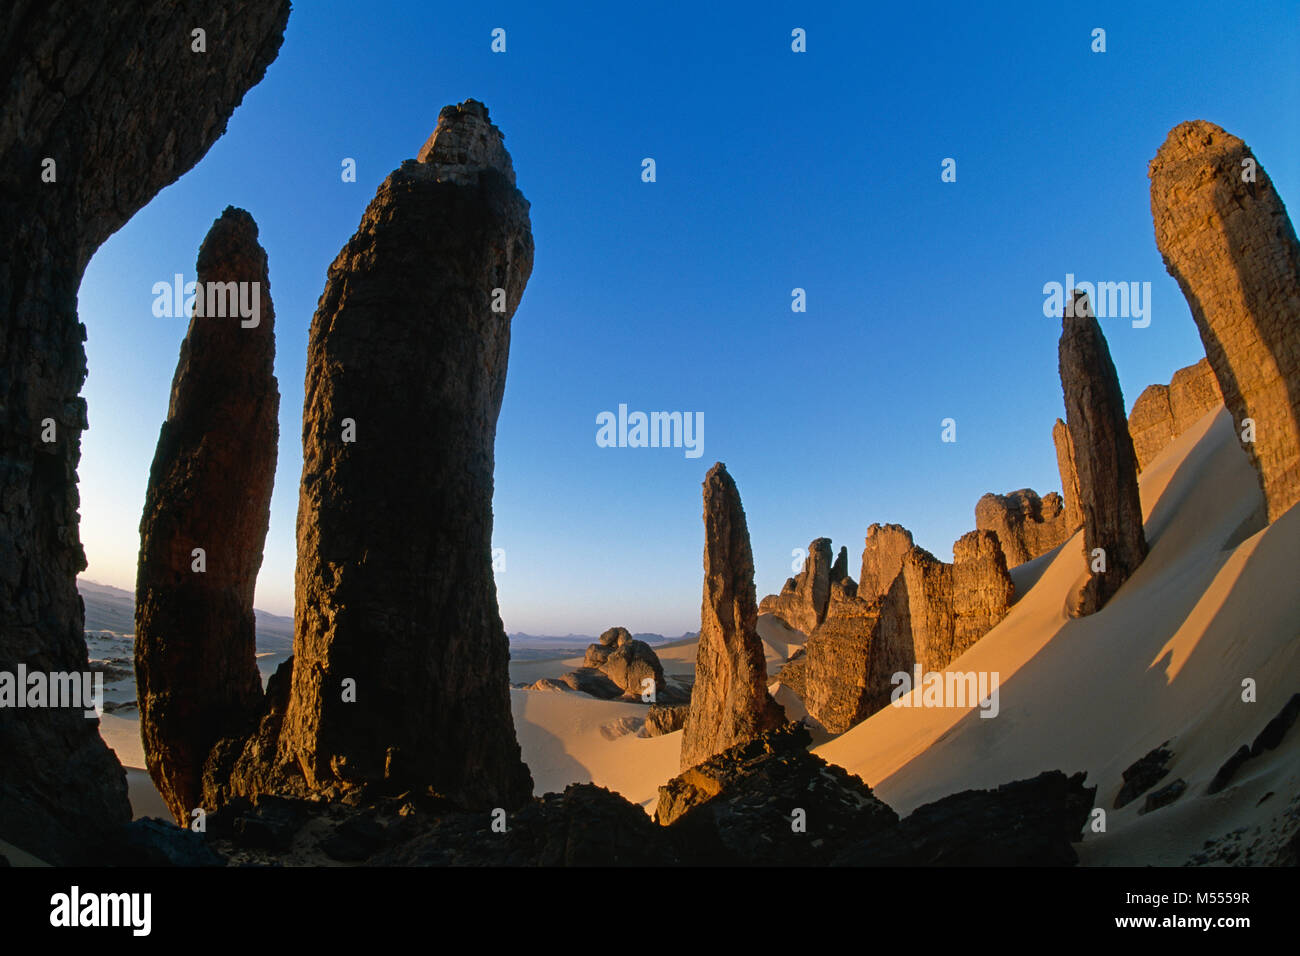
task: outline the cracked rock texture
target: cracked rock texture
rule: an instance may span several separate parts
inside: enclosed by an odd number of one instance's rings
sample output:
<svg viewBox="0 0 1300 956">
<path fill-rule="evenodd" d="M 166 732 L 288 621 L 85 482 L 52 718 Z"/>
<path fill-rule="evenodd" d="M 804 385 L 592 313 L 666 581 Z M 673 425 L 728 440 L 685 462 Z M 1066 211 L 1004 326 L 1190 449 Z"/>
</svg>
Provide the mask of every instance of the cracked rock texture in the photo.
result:
<svg viewBox="0 0 1300 956">
<path fill-rule="evenodd" d="M 230 787 L 235 794 L 314 792 L 329 797 L 375 782 L 391 787 L 431 787 L 466 809 L 519 806 L 530 797 L 533 784 L 517 743 L 508 696 L 508 644 L 498 609 L 491 559 L 494 439 L 506 378 L 511 321 L 531 272 L 534 255 L 527 202 L 515 186 L 500 135 L 483 104 L 469 100 L 441 111 L 433 140 L 420 152 L 425 161 L 406 161 L 381 184 L 357 231 L 334 261 L 312 322 L 308 348 L 303 427 L 304 460 L 298 514 L 294 657 L 284 702 L 270 698 L 272 709 L 236 764 Z M 504 289 L 505 312 L 493 311 L 494 289 Z"/>
<path fill-rule="evenodd" d="M 885 596 L 902 567 L 903 558 L 914 548 L 913 536 L 910 531 L 897 524 L 873 524 L 869 526 L 864 542 L 857 596 L 868 601 Z"/>
<path fill-rule="evenodd" d="M 741 743 L 785 722 L 783 709 L 768 694 L 764 651 L 756 629 L 757 619 L 753 560 L 746 519 L 736 485 L 722 463 L 713 465 L 703 483 L 705 541 L 703 558 L 704 574 L 701 620 L 693 691 L 683 730 L 680 764 L 683 771 L 736 744 Z M 825 568 L 829 572 L 829 547 L 827 543 Z"/>
<path fill-rule="evenodd" d="M 1074 616 L 1084 616 L 1099 611 L 1133 573 L 1148 553 L 1137 481 L 1137 460 L 1128 426 L 1121 389 L 1109 349 L 1085 294 L 1074 292 L 1073 309 L 1066 309 L 1059 344 L 1059 367 L 1073 448 L 1084 527 L 1084 546 L 1088 564 L 1087 576 L 1079 592 L 1070 597 L 1069 611 Z M 1092 570 L 1098 548 L 1104 553 L 1105 570 Z"/>
<path fill-rule="evenodd" d="M 230 115 L 278 54 L 289 12 L 288 0 L 126 0 L 112 4 L 18 1 L 7 5 L 1 35 L 5 78 L 0 124 L 0 503 L 0 671 L 20 664 L 41 671 L 85 671 L 84 611 L 74 581 L 87 564 L 79 541 L 77 475 L 81 431 L 88 426 L 87 407 L 79 395 L 86 373 L 83 327 L 77 319 L 77 294 L 83 271 L 96 249 L 162 189 L 195 165 L 224 130 Z M 81 710 L 7 709 L 0 711 L 0 834 L 53 864 L 93 858 L 105 830 L 130 819 L 124 771 Z M 192 53 L 190 30 L 199 22 L 207 31 L 207 53 Z M 41 181 L 47 157 L 54 161 L 55 182 Z M 41 440 L 46 419 L 57 427 L 54 442 Z"/>
<path fill-rule="evenodd" d="M 1223 399 L 1208 360 L 1204 360 L 1175 372 L 1169 385 L 1156 384 L 1147 387 L 1138 397 L 1129 416 L 1129 430 L 1132 437 L 1140 471 L 1146 468 L 1157 455 L 1208 412 L 1223 406 Z"/>
<path fill-rule="evenodd" d="M 841 577 L 847 572 L 847 551 L 842 549 L 841 560 L 832 565 L 832 546 L 829 538 L 818 538 L 810 543 L 803 569 L 796 577 L 788 579 L 780 594 L 764 597 L 758 612 L 772 614 L 806 635 L 811 633 L 825 618 L 833 570 Z"/>
<path fill-rule="evenodd" d="M 229 206 L 206 236 L 198 255 L 197 278 L 202 290 L 210 283 L 258 283 L 260 302 L 258 325 L 244 328 L 240 314 L 192 316 L 173 381 L 167 418 L 162 426 L 150 474 L 142 522 L 135 609 L 135 663 L 142 736 L 149 773 L 179 824 L 188 825 L 191 809 L 201 806 L 201 769 L 213 745 L 223 737 L 248 731 L 261 712 L 262 686 L 257 666 L 253 598 L 268 526 L 277 452 L 279 395 L 274 370 L 274 321 L 266 253 L 257 242 L 257 225 L 247 212 Z M 205 570 L 195 571 L 192 551 L 203 549 Z"/>
<path fill-rule="evenodd" d="M 1170 274 L 1177 280 L 1187 300 L 1226 405 L 1241 436 L 1245 418 L 1255 423 L 1255 441 L 1242 443 L 1259 476 L 1270 523 L 1300 500 L 1300 247 L 1293 226 L 1274 184 L 1243 141 L 1211 123 L 1197 120 L 1174 127 L 1150 164 L 1151 202 L 1157 244 Z"/>
<path fill-rule="evenodd" d="M 1009 567 L 1016 567 L 1057 547 L 1071 536 L 1078 526 L 1071 526 L 1062 496 L 1054 492 L 1041 498 L 1031 489 L 1021 489 L 1005 495 L 987 493 L 977 502 L 975 513 L 977 530 L 989 530 L 996 535 Z"/>
<path fill-rule="evenodd" d="M 1054 425 L 1052 434 L 1062 486 L 1062 498 L 1065 526 L 1071 535 L 1082 526 L 1083 518 L 1079 500 L 1078 476 L 1074 463 L 1074 448 L 1069 429 L 1065 422 L 1058 418 Z"/>
</svg>

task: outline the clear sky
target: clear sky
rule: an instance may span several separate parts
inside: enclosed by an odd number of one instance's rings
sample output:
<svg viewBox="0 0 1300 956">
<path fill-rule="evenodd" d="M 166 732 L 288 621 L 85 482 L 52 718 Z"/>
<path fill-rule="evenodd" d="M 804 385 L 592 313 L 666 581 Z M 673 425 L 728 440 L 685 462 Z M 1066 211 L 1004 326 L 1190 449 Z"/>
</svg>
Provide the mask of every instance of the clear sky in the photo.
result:
<svg viewBox="0 0 1300 956">
<path fill-rule="evenodd" d="M 80 315 L 87 327 L 89 431 L 83 436 L 81 530 L 92 580 L 133 588 L 145 484 L 187 320 L 152 316 L 153 283 L 192 273 L 200 241 L 227 203 L 252 212 L 268 254 L 277 328 L 281 444 L 258 607 L 291 614 L 307 330 L 328 269 L 384 177 L 425 142 L 443 105 L 477 97 L 503 132 L 533 218 L 535 270 L 514 321 L 508 380 L 497 439 L 494 543 L 506 556 L 497 580 L 506 629 L 540 634 L 595 633 L 614 624 L 673 635 L 698 628 L 701 591 L 701 481 L 714 460 L 725 461 L 745 501 L 761 598 L 791 574 L 791 552 L 820 535 L 848 545 L 853 576 L 870 522 L 900 522 L 946 561 L 985 491 L 1060 490 L 1050 426 L 1064 412 L 1057 367 L 1059 320 L 1043 316 L 1044 283 L 1079 280 L 1151 282 L 1150 327 L 1102 319 L 1129 407 L 1143 388 L 1204 355 L 1188 308 L 1154 246 L 1146 167 L 1172 125 L 1205 118 L 1244 138 L 1294 210 L 1300 199 L 1300 6 L 1266 3 L 1024 4 L 962 12 L 931 4 L 549 4 L 297 3 L 279 56 L 204 159 L 111 238 L 93 258 L 80 289 Z M 596 417 L 625 403 L 629 410 L 703 412 L 703 457 L 678 449 L 598 448 Z M 957 442 L 941 442 L 942 419 L 956 419 Z M 807 53 L 791 52 L 792 29 L 805 29 Z M 341 181 L 343 158 L 356 159 L 357 182 Z M 792 312 L 792 289 L 806 289 L 807 312 Z M 956 159 L 956 182 L 941 182 L 941 161 Z M 506 29 L 506 53 L 489 49 L 496 27 Z M 643 158 L 655 159 L 657 182 L 642 182 Z M 1091 52 L 1096 27 L 1106 29 L 1106 52 Z"/>
</svg>

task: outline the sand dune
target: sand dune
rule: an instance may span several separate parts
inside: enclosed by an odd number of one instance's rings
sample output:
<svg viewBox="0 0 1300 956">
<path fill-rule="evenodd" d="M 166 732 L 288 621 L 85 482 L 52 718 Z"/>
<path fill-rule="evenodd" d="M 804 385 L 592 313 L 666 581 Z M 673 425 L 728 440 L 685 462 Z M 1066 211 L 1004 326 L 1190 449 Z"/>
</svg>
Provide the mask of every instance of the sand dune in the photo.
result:
<svg viewBox="0 0 1300 956">
<path fill-rule="evenodd" d="M 1181 864 L 1207 840 L 1239 827 L 1268 827 L 1284 799 L 1265 795 L 1300 791 L 1300 733 L 1292 733 L 1280 749 L 1248 763 L 1229 790 L 1209 798 L 1203 791 L 1216 770 L 1241 743 L 1249 743 L 1300 684 L 1300 593 L 1294 583 L 1300 560 L 1300 507 L 1253 534 L 1262 497 L 1224 409 L 1209 415 L 1167 448 L 1140 477 L 1150 556 L 1110 604 L 1097 615 L 1073 621 L 1065 613 L 1066 597 L 1085 574 L 1081 532 L 1059 549 L 1015 570 L 1019 598 L 1006 618 L 948 669 L 999 673 L 999 716 L 988 720 L 969 710 L 890 707 L 816 749 L 823 757 L 861 776 L 901 814 L 952 792 L 1028 777 L 1047 769 L 1085 771 L 1107 816 L 1105 833 L 1089 833 L 1079 852 L 1085 864 Z M 597 700 L 584 694 L 511 689 L 515 728 L 538 794 L 589 781 L 610 788 L 653 812 L 658 787 L 677 773 L 681 733 L 646 739 L 634 733 L 647 709 L 641 704 Z M 1143 800 L 1112 810 L 1124 768 L 1166 740 L 1175 753 L 1166 782 L 1183 778 L 1189 789 L 1179 801 L 1154 813 L 1139 815 Z M 136 815 L 166 815 L 144 770 L 137 713 L 130 709 L 103 716 L 100 733 L 127 767 Z M 771 674 L 804 640 L 804 635 L 763 614 L 758 624 Z M 511 663 L 511 680 L 524 683 L 580 667 L 581 657 Z M 692 639 L 656 649 L 668 675 L 692 676 L 697 643 Z M 1258 703 L 1242 703 L 1241 684 L 1246 677 L 1258 682 Z M 800 702 L 774 680 L 772 688 L 796 717 Z"/>
<path fill-rule="evenodd" d="M 1085 572 L 1081 533 L 1065 544 L 1003 621 L 948 669 L 958 671 L 988 671 L 1000 673 L 1000 715 L 990 720 L 966 710 L 889 707 L 816 750 L 824 757 L 861 776 L 901 813 L 958 790 L 995 785 L 1050 769 L 1086 772 L 1107 815 L 1106 833 L 1090 833 L 1080 854 L 1089 863 L 1182 863 L 1206 839 L 1266 820 L 1282 807 L 1255 803 L 1269 790 L 1295 794 L 1300 773 L 1300 734 L 1293 733 L 1280 749 L 1248 765 L 1236 787 L 1207 798 L 1203 789 L 1222 763 L 1241 743 L 1249 743 L 1300 685 L 1300 594 L 1295 583 L 1300 563 L 1300 508 L 1228 549 L 1263 499 L 1225 409 L 1208 415 L 1164 451 L 1140 477 L 1150 556 L 1101 613 L 1072 621 L 1065 612 L 1065 597 Z M 1111 810 L 1125 767 L 1168 739 L 1175 754 L 1166 783 L 1182 777 L 1189 789 L 1177 804 L 1139 817 L 1140 799 L 1120 810 Z M 1241 702 L 1244 678 L 1258 683 L 1258 704 Z"/>
</svg>

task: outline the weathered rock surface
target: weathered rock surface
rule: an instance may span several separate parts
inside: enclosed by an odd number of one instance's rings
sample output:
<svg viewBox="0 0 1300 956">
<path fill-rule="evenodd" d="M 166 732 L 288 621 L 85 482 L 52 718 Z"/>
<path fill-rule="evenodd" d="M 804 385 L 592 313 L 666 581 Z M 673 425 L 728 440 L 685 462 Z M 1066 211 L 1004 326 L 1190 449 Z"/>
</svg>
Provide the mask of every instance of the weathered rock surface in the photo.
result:
<svg viewBox="0 0 1300 956">
<path fill-rule="evenodd" d="M 953 599 L 954 635 L 952 649 L 954 659 L 987 633 L 1005 617 L 1014 598 L 1014 585 L 1007 570 L 1007 563 L 997 537 L 993 532 L 976 530 L 965 535 L 954 544 Z"/>
<path fill-rule="evenodd" d="M 658 736 L 674 732 L 683 728 L 690 704 L 654 704 L 648 709 L 645 720 L 645 730 L 647 736 Z"/>
<path fill-rule="evenodd" d="M 802 667 L 788 663 L 778 676 L 784 684 L 795 689 L 811 716 L 830 733 L 842 733 L 870 715 L 874 696 L 871 680 L 871 653 L 881 606 L 879 601 L 869 602 L 854 598 L 838 602 L 836 610 L 814 632 L 805 645 Z"/>
<path fill-rule="evenodd" d="M 954 545 L 955 564 L 944 564 L 927 551 L 910 543 L 911 535 L 899 526 L 872 526 L 865 542 L 863 568 L 872 589 L 885 587 L 884 593 L 864 600 L 862 588 L 836 583 L 826 617 L 805 643 L 806 664 L 793 672 L 787 686 L 802 685 L 796 690 L 812 718 L 831 733 L 841 733 L 888 704 L 894 692 L 893 675 L 902 671 L 910 675 L 918 663 L 927 671 L 944 669 L 1004 617 L 1015 594 L 997 536 L 991 531 L 972 531 Z M 895 576 L 885 585 L 879 582 L 892 569 Z M 899 546 L 906 541 L 908 547 L 899 554 Z"/>
<path fill-rule="evenodd" d="M 601 670 L 589 667 L 583 667 L 561 676 L 558 681 L 573 690 L 602 699 L 615 699 L 623 695 L 624 690 Z"/>
<path fill-rule="evenodd" d="M 954 648 L 955 621 L 954 616 L 952 566 L 941 561 L 923 548 L 913 548 L 904 560 L 902 575 L 904 579 L 909 609 L 908 615 L 915 658 L 927 670 L 939 670 L 955 657 Z"/>
<path fill-rule="evenodd" d="M 987 493 L 977 502 L 975 511 L 976 529 L 994 532 L 1009 567 L 1016 567 L 1057 547 L 1071 536 L 1078 526 L 1070 526 L 1062 495 L 1052 492 L 1040 499 L 1035 491 L 1025 488 L 1003 495 Z"/>
<path fill-rule="evenodd" d="M 1085 773 L 1078 773 L 1068 778 L 1060 771 L 1048 771 L 1030 779 L 1012 782 L 991 790 L 967 790 L 915 809 L 895 830 L 882 830 L 840 853 L 834 860 L 835 865 L 886 866 L 1071 866 L 1079 861 L 1073 845 L 1082 839 L 1082 831 L 1093 806 L 1096 788 L 1084 787 Z"/>
<path fill-rule="evenodd" d="M 846 546 L 841 546 L 840 550 L 829 572 L 829 582 L 833 590 L 835 584 L 849 580 L 848 573 L 848 552 Z"/>
<path fill-rule="evenodd" d="M 656 696 L 667 691 L 663 669 L 658 657 L 649 644 L 633 638 L 625 628 L 613 628 L 601 635 L 599 642 L 587 646 L 583 667 L 597 669 L 619 687 L 621 692 L 638 697 L 652 687 Z"/>
<path fill-rule="evenodd" d="M 783 686 L 791 689 L 802 701 L 806 695 L 806 672 L 807 658 L 806 649 L 801 647 L 792 654 L 776 673 L 775 677 Z"/>
<path fill-rule="evenodd" d="M 1062 486 L 1062 496 L 1064 519 L 1067 536 L 1071 536 L 1082 526 L 1083 517 L 1079 499 L 1078 477 L 1074 462 L 1074 450 L 1073 441 L 1066 423 L 1058 417 L 1053 428 L 1053 439 Z"/>
<path fill-rule="evenodd" d="M 828 863 L 847 841 L 858 841 L 875 832 L 895 830 L 899 818 L 859 778 L 807 751 L 811 738 L 803 726 L 792 722 L 730 748 L 689 769 L 660 788 L 655 818 L 688 853 L 692 863 L 727 865 L 811 865 Z"/>
<path fill-rule="evenodd" d="M 1142 392 L 1129 415 L 1129 430 L 1132 437 L 1140 471 L 1146 468 L 1159 453 L 1208 412 L 1224 405 L 1217 382 L 1207 360 L 1203 360 L 1175 372 L 1169 385 L 1150 385 Z"/>
<path fill-rule="evenodd" d="M 1059 367 L 1075 461 L 1084 526 L 1084 547 L 1088 562 L 1088 579 L 1070 601 L 1070 613 L 1078 617 L 1099 611 L 1138 567 L 1147 553 L 1137 475 L 1137 463 L 1118 379 L 1108 348 L 1086 294 L 1073 292 L 1073 307 L 1065 310 L 1059 348 Z M 1091 570 L 1098 562 L 1097 549 L 1101 549 L 1105 570 Z"/>
<path fill-rule="evenodd" d="M 85 377 L 84 328 L 77 320 L 77 294 L 83 271 L 96 249 L 157 193 L 193 166 L 223 132 L 231 113 L 277 55 L 290 8 L 287 0 L 218 0 L 209 3 L 142 0 L 90 6 L 57 0 L 7 11 L 4 42 L 6 78 L 0 137 L 0 464 L 0 670 L 12 672 L 20 661 L 32 670 L 72 672 L 87 670 L 82 608 L 74 578 L 86 565 L 78 534 L 77 464 L 88 411 L 79 393 Z M 0 709 L 0 835 L 51 863 L 72 863 L 94 853 L 107 829 L 130 819 L 124 771 L 80 709 Z M 207 29 L 207 53 L 191 53 L 191 30 L 199 22 Z M 42 440 L 49 420 L 56 427 L 52 442 Z M 41 180 L 53 159 L 54 182 Z"/>
<path fill-rule="evenodd" d="M 1145 793 L 1170 772 L 1167 765 L 1173 758 L 1173 752 L 1167 748 L 1170 741 L 1167 740 L 1122 771 L 1122 785 L 1113 804 L 1114 809 L 1121 808 Z"/>
<path fill-rule="evenodd" d="M 599 645 L 612 648 L 622 646 L 634 640 L 633 636 L 628 629 L 621 627 L 615 627 L 608 629 L 599 636 L 598 641 Z"/>
<path fill-rule="evenodd" d="M 1250 760 L 1258 757 L 1265 752 L 1276 748 L 1300 716 L 1300 692 L 1292 695 L 1277 715 L 1268 722 L 1249 747 L 1243 744 L 1219 769 L 1206 791 L 1211 794 L 1219 792 L 1230 783 L 1241 766 Z"/>
<path fill-rule="evenodd" d="M 470 101 L 443 109 L 424 161 L 406 161 L 381 184 L 357 231 L 334 262 L 312 323 L 308 351 L 303 432 L 304 461 L 299 508 L 294 666 L 272 767 L 232 782 L 234 792 L 337 793 L 378 781 L 390 788 L 431 786 L 463 807 L 515 807 L 527 800 L 533 787 L 515 735 L 508 696 L 508 646 L 497 603 L 490 553 L 495 428 L 505 384 L 511 320 L 532 269 L 533 253 L 527 202 L 516 188 L 500 135 L 482 104 Z M 493 311 L 494 289 L 502 289 L 504 312 Z"/>
<path fill-rule="evenodd" d="M 736 485 L 722 463 L 714 464 L 703 483 L 703 516 L 705 529 L 703 598 L 693 693 L 684 727 L 680 765 L 684 770 L 729 747 L 752 738 L 783 723 L 783 710 L 768 694 L 764 651 L 756 630 L 757 620 L 753 560 L 745 515 Z"/>
<path fill-rule="evenodd" d="M 759 607 L 759 612 L 772 614 L 806 635 L 810 634 L 825 618 L 832 577 L 831 540 L 819 537 L 810 543 L 803 569 L 796 577 L 788 579 L 781 593 L 764 597 Z M 843 573 L 847 572 L 847 551 L 842 549 Z"/>
<path fill-rule="evenodd" d="M 1246 418 L 1255 423 L 1255 440 L 1243 445 L 1258 473 L 1271 522 L 1300 500 L 1300 245 L 1284 205 L 1271 180 L 1243 141 L 1213 124 L 1197 120 L 1174 127 L 1149 165 L 1151 203 L 1157 244 L 1170 274 L 1177 280 L 1187 300 L 1226 405 L 1241 435 Z"/>
<path fill-rule="evenodd" d="M 901 569 L 904 557 L 913 549 L 914 543 L 911 532 L 897 524 L 873 524 L 869 526 L 864 543 L 857 594 L 859 598 L 870 602 L 887 594 Z"/>
<path fill-rule="evenodd" d="M 641 808 L 617 794 L 593 784 L 571 784 L 562 794 L 550 793 L 508 815 L 505 833 L 492 833 L 490 816 L 483 814 L 453 814 L 440 817 L 433 826 L 419 836 L 369 856 L 370 865 L 399 866 L 491 865 L 498 866 L 667 866 L 679 863 L 672 841 L 659 831 Z M 386 841 L 403 835 L 400 827 Z"/>
<path fill-rule="evenodd" d="M 189 825 L 191 809 L 201 806 L 201 774 L 210 749 L 220 738 L 248 732 L 261 714 L 262 686 L 257 666 L 253 598 L 268 525 L 277 454 L 279 393 L 274 373 L 274 318 L 266 253 L 257 242 L 257 225 L 247 212 L 229 206 L 210 230 L 199 251 L 196 276 L 201 290 L 213 283 L 245 283 L 257 289 L 260 302 L 257 326 L 246 328 L 237 308 L 225 317 L 196 310 L 184 340 L 147 486 L 135 596 L 135 662 L 142 735 L 148 772 L 179 824 Z M 203 549 L 204 570 L 195 571 L 193 549 Z"/>
</svg>

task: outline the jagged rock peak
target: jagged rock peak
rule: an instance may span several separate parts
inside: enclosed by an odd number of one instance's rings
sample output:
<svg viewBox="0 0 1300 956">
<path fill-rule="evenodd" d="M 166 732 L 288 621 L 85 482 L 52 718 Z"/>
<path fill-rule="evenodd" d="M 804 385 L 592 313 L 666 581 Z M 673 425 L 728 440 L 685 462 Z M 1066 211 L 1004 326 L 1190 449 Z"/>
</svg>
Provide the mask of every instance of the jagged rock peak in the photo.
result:
<svg viewBox="0 0 1300 956">
<path fill-rule="evenodd" d="M 468 99 L 458 105 L 448 105 L 441 110 L 436 128 L 417 155 L 417 162 L 437 168 L 437 179 L 461 183 L 476 181 L 480 172 L 490 168 L 502 174 L 513 185 L 516 181 L 511 158 L 504 145 L 504 135 L 490 120 L 487 107 L 477 100 Z"/>
</svg>

